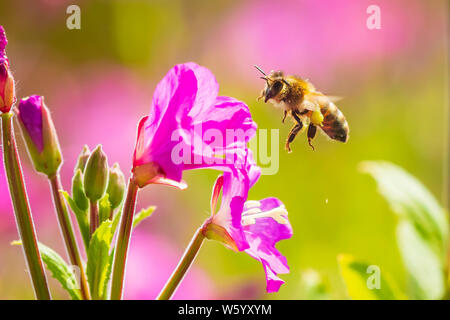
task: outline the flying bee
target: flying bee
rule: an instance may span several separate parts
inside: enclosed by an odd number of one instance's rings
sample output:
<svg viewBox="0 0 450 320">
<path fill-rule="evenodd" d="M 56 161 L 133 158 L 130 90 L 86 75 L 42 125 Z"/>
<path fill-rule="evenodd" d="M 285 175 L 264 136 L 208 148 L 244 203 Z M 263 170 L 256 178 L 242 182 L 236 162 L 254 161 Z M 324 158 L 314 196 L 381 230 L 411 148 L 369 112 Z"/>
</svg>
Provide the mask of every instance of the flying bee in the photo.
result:
<svg viewBox="0 0 450 320">
<path fill-rule="evenodd" d="M 265 87 L 262 91 L 258 99 L 264 98 L 265 103 L 270 102 L 276 107 L 281 107 L 284 111 L 283 124 L 287 115 L 292 117 L 295 123 L 288 136 L 285 147 L 288 152 L 291 152 L 290 145 L 303 127 L 307 128 L 307 132 L 308 144 L 315 150 L 311 142 L 315 135 L 318 127 L 331 139 L 343 142 L 347 142 L 349 135 L 349 126 L 342 112 L 336 106 L 333 101 L 333 97 L 329 97 L 316 90 L 314 86 L 308 81 L 296 76 L 284 76 L 282 71 L 273 71 L 268 75 L 261 69 L 257 66 L 255 66 L 263 75 L 262 79 L 266 81 Z"/>
</svg>

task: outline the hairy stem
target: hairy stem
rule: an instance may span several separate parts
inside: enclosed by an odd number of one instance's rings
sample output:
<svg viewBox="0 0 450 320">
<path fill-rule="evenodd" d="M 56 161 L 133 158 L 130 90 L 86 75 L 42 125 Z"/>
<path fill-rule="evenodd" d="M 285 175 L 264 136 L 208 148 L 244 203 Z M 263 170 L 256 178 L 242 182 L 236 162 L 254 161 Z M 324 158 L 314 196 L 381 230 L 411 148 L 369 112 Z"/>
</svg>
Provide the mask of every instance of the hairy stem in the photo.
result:
<svg viewBox="0 0 450 320">
<path fill-rule="evenodd" d="M 157 300 L 169 300 L 173 295 L 189 269 L 198 253 L 205 238 L 201 227 L 196 232 L 188 246 L 185 251 L 181 259 L 176 268 L 160 293 L 157 298 Z"/>
<path fill-rule="evenodd" d="M 51 298 L 39 250 L 38 248 L 36 235 L 33 222 L 20 164 L 13 132 L 12 119 L 13 113 L 2 113 L 2 134 L 4 163 L 11 197 L 14 209 L 16 223 L 23 246 L 24 253 L 31 278 L 36 298 L 40 300 L 50 300 Z"/>
<path fill-rule="evenodd" d="M 127 194 L 121 217 L 119 233 L 118 233 L 113 266 L 111 293 L 111 300 L 119 300 L 122 298 L 122 294 L 124 283 L 124 279 L 128 249 L 132 231 L 132 227 L 135 208 L 138 189 L 138 186 L 132 177 L 130 179 L 128 185 Z"/>
<path fill-rule="evenodd" d="M 71 220 L 67 208 L 66 204 L 60 191 L 62 190 L 59 173 L 54 176 L 48 178 L 51 186 L 54 204 L 56 211 L 61 233 L 64 239 L 65 245 L 70 261 L 73 265 L 78 267 L 80 276 L 80 286 L 83 299 L 88 300 L 90 299 L 90 295 L 87 281 L 82 261 L 77 243 L 75 238 Z"/>
</svg>

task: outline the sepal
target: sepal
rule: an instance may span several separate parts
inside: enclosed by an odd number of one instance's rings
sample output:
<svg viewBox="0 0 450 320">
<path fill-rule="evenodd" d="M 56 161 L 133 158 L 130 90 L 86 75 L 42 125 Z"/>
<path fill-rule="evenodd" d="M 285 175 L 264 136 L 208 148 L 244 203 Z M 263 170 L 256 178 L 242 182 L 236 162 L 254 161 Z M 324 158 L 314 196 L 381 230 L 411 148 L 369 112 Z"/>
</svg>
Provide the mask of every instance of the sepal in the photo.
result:
<svg viewBox="0 0 450 320">
<path fill-rule="evenodd" d="M 239 250 L 236 243 L 228 232 L 225 228 L 212 222 L 209 218 L 205 223 L 202 229 L 202 232 L 206 239 L 213 240 L 220 242 L 226 246 L 227 247 L 237 252 Z"/>
</svg>

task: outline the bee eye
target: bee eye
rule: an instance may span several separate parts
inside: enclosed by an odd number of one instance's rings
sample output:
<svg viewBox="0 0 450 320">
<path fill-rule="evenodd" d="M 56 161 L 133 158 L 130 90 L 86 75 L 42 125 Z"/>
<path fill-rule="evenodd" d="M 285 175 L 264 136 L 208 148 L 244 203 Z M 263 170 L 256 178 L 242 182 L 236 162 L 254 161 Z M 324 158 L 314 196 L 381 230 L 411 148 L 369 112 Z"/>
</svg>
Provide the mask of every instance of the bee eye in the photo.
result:
<svg viewBox="0 0 450 320">
<path fill-rule="evenodd" d="M 275 97 L 281 91 L 283 87 L 283 83 L 282 85 L 281 81 L 277 81 L 273 83 L 270 89 L 270 95 L 271 97 Z"/>
<path fill-rule="evenodd" d="M 272 87 L 275 92 L 277 93 L 282 89 L 283 85 L 280 81 L 276 81 L 273 85 Z"/>
<path fill-rule="evenodd" d="M 275 97 L 279 94 L 283 87 L 283 83 L 280 81 L 275 81 L 275 82 L 266 88 L 265 96 L 265 100 L 266 102 L 270 99 Z"/>
</svg>

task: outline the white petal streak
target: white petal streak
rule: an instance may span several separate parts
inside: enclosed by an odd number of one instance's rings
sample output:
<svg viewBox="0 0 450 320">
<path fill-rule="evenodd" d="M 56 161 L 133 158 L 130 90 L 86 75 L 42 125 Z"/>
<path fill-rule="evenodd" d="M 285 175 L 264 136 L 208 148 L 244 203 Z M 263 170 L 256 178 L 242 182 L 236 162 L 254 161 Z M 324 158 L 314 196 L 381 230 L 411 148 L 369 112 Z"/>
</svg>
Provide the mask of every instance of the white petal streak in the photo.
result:
<svg viewBox="0 0 450 320">
<path fill-rule="evenodd" d="M 289 222 L 287 218 L 288 213 L 284 206 L 277 207 L 272 209 L 268 211 L 262 211 L 259 206 L 260 205 L 259 201 L 248 201 L 246 204 L 247 209 L 242 215 L 242 222 L 241 222 L 243 226 L 255 224 L 256 223 L 256 219 L 270 217 L 274 219 L 277 223 L 282 224 L 286 224 Z"/>
</svg>

